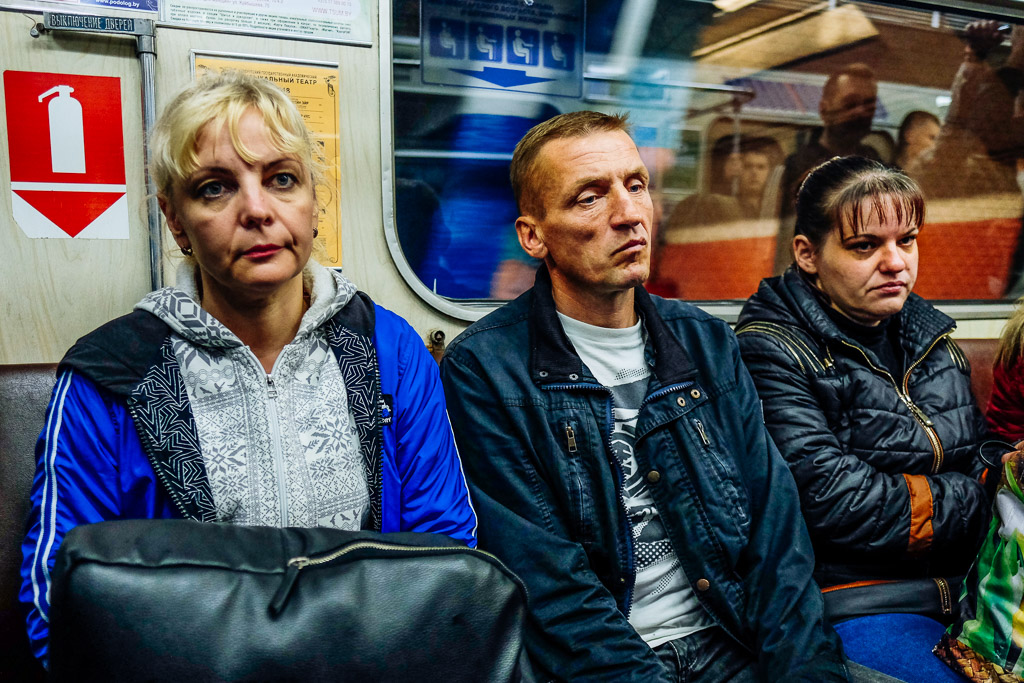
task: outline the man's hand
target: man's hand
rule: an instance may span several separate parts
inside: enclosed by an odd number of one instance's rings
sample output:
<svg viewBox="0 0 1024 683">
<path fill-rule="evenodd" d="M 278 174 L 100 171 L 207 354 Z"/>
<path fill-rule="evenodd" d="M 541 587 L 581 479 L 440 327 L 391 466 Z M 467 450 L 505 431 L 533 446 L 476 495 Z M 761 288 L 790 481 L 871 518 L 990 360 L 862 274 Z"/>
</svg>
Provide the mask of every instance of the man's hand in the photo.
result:
<svg viewBox="0 0 1024 683">
<path fill-rule="evenodd" d="M 982 61 L 991 50 L 1002 43 L 1008 32 L 1004 24 L 990 19 L 972 22 L 966 26 L 964 37 L 967 43 L 965 50 L 965 58 L 969 59 L 972 57 Z"/>
</svg>

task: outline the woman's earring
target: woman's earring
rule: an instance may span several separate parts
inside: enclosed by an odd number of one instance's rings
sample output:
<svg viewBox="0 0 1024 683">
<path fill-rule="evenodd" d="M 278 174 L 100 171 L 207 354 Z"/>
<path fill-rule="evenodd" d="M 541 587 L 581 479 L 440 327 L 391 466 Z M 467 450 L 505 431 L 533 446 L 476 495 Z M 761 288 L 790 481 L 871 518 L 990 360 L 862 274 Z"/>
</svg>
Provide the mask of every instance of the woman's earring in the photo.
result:
<svg viewBox="0 0 1024 683">
<path fill-rule="evenodd" d="M 193 254 L 193 249 L 189 246 L 185 246 L 187 247 L 181 247 L 180 249 L 181 253 L 185 256 L 192 256 Z"/>
<path fill-rule="evenodd" d="M 315 240 L 318 236 L 319 232 L 318 227 L 314 227 L 313 233 L 313 237 Z"/>
</svg>

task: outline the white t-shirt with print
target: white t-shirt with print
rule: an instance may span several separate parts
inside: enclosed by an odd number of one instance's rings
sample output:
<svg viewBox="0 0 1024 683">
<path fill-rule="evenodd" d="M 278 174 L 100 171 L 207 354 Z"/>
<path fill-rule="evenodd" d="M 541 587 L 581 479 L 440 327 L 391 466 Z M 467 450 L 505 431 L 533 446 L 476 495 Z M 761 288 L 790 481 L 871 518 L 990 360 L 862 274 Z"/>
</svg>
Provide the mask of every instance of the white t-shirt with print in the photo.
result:
<svg viewBox="0 0 1024 683">
<path fill-rule="evenodd" d="M 618 329 L 598 327 L 581 322 L 558 313 L 563 328 L 582 360 L 598 381 L 612 392 L 614 424 L 612 435 L 612 447 L 622 469 L 623 481 L 622 499 L 632 530 L 636 578 L 628 621 L 652 648 L 669 641 L 689 635 L 711 625 L 699 603 L 672 547 L 659 514 L 634 454 L 635 430 L 640 407 L 645 396 L 651 371 L 644 358 L 645 334 L 640 322 L 630 328 Z"/>
</svg>

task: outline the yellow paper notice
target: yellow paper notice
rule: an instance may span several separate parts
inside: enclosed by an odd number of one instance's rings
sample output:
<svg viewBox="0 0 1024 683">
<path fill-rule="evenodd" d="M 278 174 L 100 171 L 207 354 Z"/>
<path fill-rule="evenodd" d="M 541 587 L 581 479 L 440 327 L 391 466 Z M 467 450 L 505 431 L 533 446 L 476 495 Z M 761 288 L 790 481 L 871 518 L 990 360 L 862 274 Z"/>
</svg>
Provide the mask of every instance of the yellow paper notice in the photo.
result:
<svg viewBox="0 0 1024 683">
<path fill-rule="evenodd" d="M 313 254 L 326 267 L 342 267 L 340 199 L 340 182 L 339 119 L 337 98 L 338 72 L 336 68 L 305 64 L 233 58 L 196 54 L 194 58 L 196 79 L 206 74 L 236 70 L 273 82 L 287 92 L 303 117 L 307 126 L 321 146 L 326 167 L 327 188 L 316 188 L 321 205 L 318 240 L 325 248 L 325 254 Z"/>
</svg>

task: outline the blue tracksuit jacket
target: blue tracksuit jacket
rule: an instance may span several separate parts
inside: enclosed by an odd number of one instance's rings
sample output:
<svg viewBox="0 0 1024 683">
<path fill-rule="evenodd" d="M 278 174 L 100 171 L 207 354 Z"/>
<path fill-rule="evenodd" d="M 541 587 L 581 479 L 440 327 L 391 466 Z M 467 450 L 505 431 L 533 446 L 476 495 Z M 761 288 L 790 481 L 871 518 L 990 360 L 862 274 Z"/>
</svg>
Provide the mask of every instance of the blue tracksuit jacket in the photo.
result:
<svg viewBox="0 0 1024 683">
<path fill-rule="evenodd" d="M 37 469 L 31 493 L 32 508 L 23 547 L 21 602 L 28 607 L 28 632 L 35 655 L 46 661 L 51 570 L 62 538 L 73 526 L 121 518 L 186 518 L 213 521 L 213 501 L 188 400 L 169 342 L 171 330 L 154 315 L 138 310 L 106 325 L 80 340 L 63 359 L 36 452 Z M 413 329 L 402 318 L 374 304 L 360 292 L 327 323 L 327 337 L 341 368 L 368 474 L 372 527 L 383 532 L 410 531 L 442 533 L 476 547 L 476 521 L 448 420 L 437 367 Z"/>
</svg>

